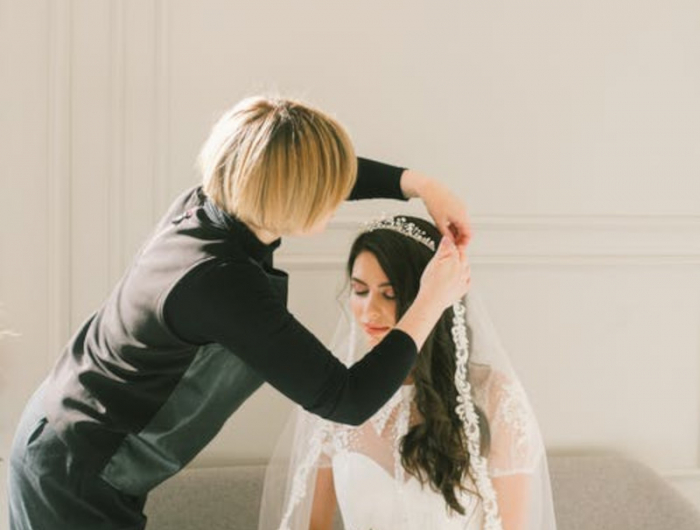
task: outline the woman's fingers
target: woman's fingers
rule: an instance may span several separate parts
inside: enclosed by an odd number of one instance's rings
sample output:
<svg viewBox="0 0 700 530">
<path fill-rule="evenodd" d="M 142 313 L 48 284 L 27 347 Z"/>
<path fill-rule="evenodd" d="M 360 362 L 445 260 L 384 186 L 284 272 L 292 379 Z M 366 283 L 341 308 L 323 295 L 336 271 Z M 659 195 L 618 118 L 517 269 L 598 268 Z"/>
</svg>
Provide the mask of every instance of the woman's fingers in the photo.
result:
<svg viewBox="0 0 700 530">
<path fill-rule="evenodd" d="M 471 239 L 471 229 L 465 215 L 464 217 L 457 217 L 453 219 L 447 219 L 444 223 L 443 233 L 449 233 L 451 236 L 456 246 L 462 251 L 464 251 Z"/>
<path fill-rule="evenodd" d="M 443 236 L 440 242 L 437 253 L 440 258 L 445 258 L 450 256 L 457 251 L 454 243 L 447 236 Z"/>
</svg>

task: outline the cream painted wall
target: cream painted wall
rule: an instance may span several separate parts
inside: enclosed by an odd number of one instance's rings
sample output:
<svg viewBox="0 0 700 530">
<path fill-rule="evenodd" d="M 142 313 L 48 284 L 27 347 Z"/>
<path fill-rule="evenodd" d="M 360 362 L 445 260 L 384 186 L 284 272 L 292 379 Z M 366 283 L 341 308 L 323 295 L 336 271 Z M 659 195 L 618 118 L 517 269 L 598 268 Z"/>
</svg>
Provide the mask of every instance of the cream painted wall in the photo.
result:
<svg viewBox="0 0 700 530">
<path fill-rule="evenodd" d="M 655 467 L 700 506 L 700 197 L 700 4 L 691 1 L 631 0 L 565 3 L 552 1 L 430 4 L 421 2 L 283 3 L 165 0 L 0 0 L 0 257 L 0 324 L 21 334 L 0 342 L 0 459 L 7 456 L 14 427 L 26 399 L 56 359 L 68 336 L 106 295 L 166 204 L 183 188 L 196 182 L 192 161 L 217 114 L 244 96 L 270 90 L 303 98 L 335 114 L 347 126 L 361 154 L 416 168 L 443 180 L 468 202 L 476 230 L 472 254 L 474 279 L 535 404 L 548 446 L 554 450 L 609 448 L 633 455 Z M 344 207 L 323 237 L 285 241 L 277 263 L 291 272 L 291 310 L 323 338 L 330 335 L 339 274 L 348 243 L 361 220 L 382 210 L 421 212 L 421 206 L 374 201 Z M 194 465 L 265 459 L 290 407 L 275 391 L 265 387 L 238 412 Z"/>
</svg>

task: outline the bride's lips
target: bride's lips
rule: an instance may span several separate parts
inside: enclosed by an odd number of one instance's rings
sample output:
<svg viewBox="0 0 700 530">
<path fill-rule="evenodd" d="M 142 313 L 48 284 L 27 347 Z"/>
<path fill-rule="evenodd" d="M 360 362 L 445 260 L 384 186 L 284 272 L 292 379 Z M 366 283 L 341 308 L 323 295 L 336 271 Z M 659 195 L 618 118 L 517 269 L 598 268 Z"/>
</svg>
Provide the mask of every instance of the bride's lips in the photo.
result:
<svg viewBox="0 0 700 530">
<path fill-rule="evenodd" d="M 365 332 L 371 335 L 382 335 L 389 331 L 391 327 L 385 326 L 376 326 L 365 324 L 363 324 L 363 329 L 364 327 Z"/>
</svg>

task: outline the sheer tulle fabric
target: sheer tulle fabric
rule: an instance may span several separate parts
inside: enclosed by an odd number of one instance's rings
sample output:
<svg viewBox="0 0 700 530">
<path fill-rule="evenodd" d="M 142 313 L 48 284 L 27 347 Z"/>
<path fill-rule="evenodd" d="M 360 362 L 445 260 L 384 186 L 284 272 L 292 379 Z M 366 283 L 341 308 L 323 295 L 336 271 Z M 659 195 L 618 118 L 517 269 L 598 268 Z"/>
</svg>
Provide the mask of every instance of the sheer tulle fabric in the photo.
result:
<svg viewBox="0 0 700 530">
<path fill-rule="evenodd" d="M 489 424 L 491 440 L 486 460 L 491 493 L 484 494 L 467 476 L 465 483 L 467 491 L 459 497 L 466 514 L 461 515 L 449 509 L 441 495 L 406 472 L 401 464 L 400 441 L 410 427 L 421 420 L 414 401 L 415 388 L 406 384 L 367 422 L 357 427 L 335 424 L 311 415 L 298 407 L 292 412 L 267 469 L 261 508 L 259 530 L 308 530 L 318 470 L 324 468 L 332 469 L 337 502 L 346 530 L 434 529 L 455 530 L 482 530 L 487 527 L 484 505 L 492 494 L 501 518 L 497 526 L 507 530 L 552 530 L 556 529 L 545 451 L 538 425 L 524 390 L 513 370 L 483 306 L 472 291 L 466 299 L 466 318 L 469 352 L 467 375 L 473 402 L 485 413 Z M 369 349 L 355 329 L 350 316 L 344 313 L 338 326 L 332 350 L 347 364 L 353 363 Z"/>
</svg>

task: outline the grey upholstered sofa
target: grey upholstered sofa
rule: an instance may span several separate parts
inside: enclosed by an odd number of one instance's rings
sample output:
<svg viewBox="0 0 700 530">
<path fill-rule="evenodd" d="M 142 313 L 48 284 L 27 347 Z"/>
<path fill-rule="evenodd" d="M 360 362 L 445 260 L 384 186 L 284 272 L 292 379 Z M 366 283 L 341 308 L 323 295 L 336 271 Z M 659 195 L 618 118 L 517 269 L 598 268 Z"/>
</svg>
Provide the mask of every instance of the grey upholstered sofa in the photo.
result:
<svg viewBox="0 0 700 530">
<path fill-rule="evenodd" d="M 569 456 L 549 456 L 550 475 L 552 480 L 555 508 L 559 530 L 700 530 L 700 513 L 683 497 L 652 471 L 637 462 L 613 455 Z M 255 530 L 264 471 L 264 466 L 234 466 L 232 467 L 187 470 L 162 485 L 152 493 L 146 508 L 149 519 L 147 530 Z"/>
</svg>

